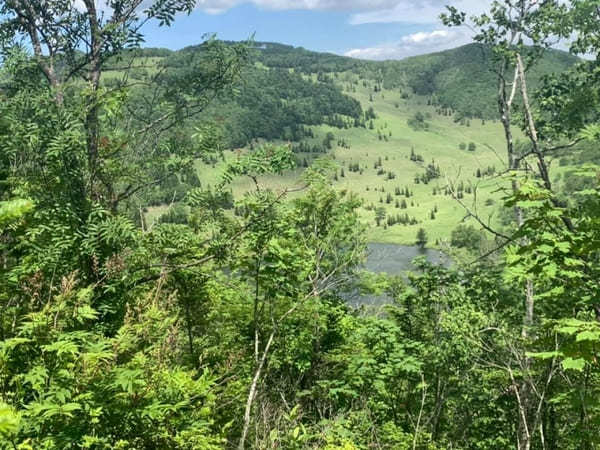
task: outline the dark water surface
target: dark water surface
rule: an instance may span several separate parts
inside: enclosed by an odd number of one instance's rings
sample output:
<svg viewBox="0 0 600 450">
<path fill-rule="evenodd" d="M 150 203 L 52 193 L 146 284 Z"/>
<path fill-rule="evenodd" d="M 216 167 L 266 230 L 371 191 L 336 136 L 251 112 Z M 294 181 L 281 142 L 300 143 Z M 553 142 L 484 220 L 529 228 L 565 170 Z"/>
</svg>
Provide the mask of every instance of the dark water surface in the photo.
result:
<svg viewBox="0 0 600 450">
<path fill-rule="evenodd" d="M 394 244 L 374 243 L 368 244 L 368 256 L 365 268 L 369 271 L 376 273 L 386 273 L 392 275 L 401 275 L 416 269 L 411 262 L 416 258 L 424 255 L 428 261 L 433 264 L 448 266 L 450 265 L 450 258 L 440 251 L 428 249 L 422 249 L 416 246 L 407 246 Z M 391 298 L 387 296 L 365 296 L 353 295 L 348 298 L 348 302 L 354 306 L 366 305 L 379 306 L 391 302 Z"/>
<path fill-rule="evenodd" d="M 428 261 L 433 264 L 447 266 L 449 263 L 449 258 L 440 251 L 428 249 L 422 249 L 416 246 L 405 246 L 393 244 L 372 243 L 368 245 L 368 257 L 366 265 L 366 269 L 372 272 L 379 273 L 386 273 L 392 275 L 398 275 L 408 271 L 416 270 L 411 261 L 420 256 L 425 256 Z"/>
</svg>

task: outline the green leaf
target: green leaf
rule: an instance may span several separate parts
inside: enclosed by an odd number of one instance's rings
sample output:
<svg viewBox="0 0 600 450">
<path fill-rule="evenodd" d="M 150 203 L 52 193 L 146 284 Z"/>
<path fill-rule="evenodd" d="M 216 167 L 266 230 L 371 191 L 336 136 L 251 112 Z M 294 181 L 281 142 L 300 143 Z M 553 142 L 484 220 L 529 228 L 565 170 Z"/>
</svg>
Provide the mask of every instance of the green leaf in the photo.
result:
<svg viewBox="0 0 600 450">
<path fill-rule="evenodd" d="M 58 341 L 48 345 L 42 347 L 43 350 L 47 352 L 56 352 L 57 356 L 61 356 L 65 354 L 75 355 L 78 351 L 78 347 L 73 341 Z"/>
<path fill-rule="evenodd" d="M 529 353 L 525 354 L 529 357 L 542 360 L 551 359 L 557 357 L 562 356 L 562 353 L 555 351 L 551 351 L 553 352 L 547 352 Z"/>
<path fill-rule="evenodd" d="M 593 141 L 600 140 L 600 125 L 596 124 L 588 124 L 580 133 L 581 137 L 588 140 Z"/>
<path fill-rule="evenodd" d="M 575 370 L 580 372 L 584 369 L 586 361 L 582 358 L 566 358 L 566 359 L 562 361 L 562 365 L 565 370 Z"/>
<path fill-rule="evenodd" d="M 5 403 L 0 402 L 0 435 L 7 437 L 13 435 L 18 431 L 21 417 L 14 409 Z"/>
<path fill-rule="evenodd" d="M 600 332 L 586 331 L 584 331 L 576 335 L 576 342 L 587 341 L 599 341 L 600 339 Z"/>
<path fill-rule="evenodd" d="M 30 200 L 18 199 L 13 200 L 0 202 L 0 227 L 10 222 L 12 222 L 18 219 L 28 212 L 33 209 L 33 204 Z"/>
</svg>

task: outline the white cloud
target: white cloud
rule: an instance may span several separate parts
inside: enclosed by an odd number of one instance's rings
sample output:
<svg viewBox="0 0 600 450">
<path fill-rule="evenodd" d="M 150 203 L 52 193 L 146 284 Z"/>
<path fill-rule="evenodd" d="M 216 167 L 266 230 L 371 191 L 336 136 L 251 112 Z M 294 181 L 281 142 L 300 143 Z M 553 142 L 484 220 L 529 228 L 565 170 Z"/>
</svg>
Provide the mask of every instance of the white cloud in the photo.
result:
<svg viewBox="0 0 600 450">
<path fill-rule="evenodd" d="M 471 35 L 465 30 L 454 29 L 450 30 L 441 29 L 428 32 L 419 32 L 402 37 L 398 42 L 384 44 L 372 47 L 360 48 L 353 49 L 346 52 L 345 56 L 363 59 L 377 60 L 394 59 L 400 59 L 411 56 L 445 50 L 469 43 L 471 40 Z"/>
<path fill-rule="evenodd" d="M 402 42 L 409 44 L 422 44 L 430 42 L 436 42 L 439 40 L 444 40 L 448 38 L 452 33 L 448 30 L 437 30 L 430 32 L 419 32 L 406 36 L 402 38 Z"/>
<path fill-rule="evenodd" d="M 247 3 L 251 3 L 266 9 L 283 10 L 329 10 L 352 11 L 363 11 L 384 10 L 395 7 L 400 0 L 199 0 L 196 6 L 205 11 L 211 13 L 220 13 L 240 4 Z"/>
<path fill-rule="evenodd" d="M 370 10 L 354 14 L 349 21 L 353 24 L 378 23 L 409 22 L 412 23 L 435 23 L 439 22 L 439 16 L 446 10 L 445 6 L 450 5 L 470 14 L 480 14 L 486 11 L 489 7 L 491 0 L 408 0 L 398 1 L 390 8 L 374 8 Z"/>
<path fill-rule="evenodd" d="M 350 23 L 357 25 L 369 23 L 393 23 L 397 22 L 416 23 L 441 26 L 440 15 L 446 10 L 445 6 L 449 4 L 470 15 L 476 15 L 485 12 L 490 6 L 491 0 L 398 0 L 392 8 L 384 9 L 376 9 L 357 13 L 351 16 Z M 371 47 L 351 49 L 344 54 L 347 56 L 364 59 L 382 60 L 387 59 L 400 59 L 412 56 L 446 50 L 472 42 L 472 32 L 464 27 L 459 28 L 447 29 L 440 28 L 433 31 L 423 31 L 402 37 L 399 41 L 385 43 Z"/>
<path fill-rule="evenodd" d="M 333 10 L 354 12 L 349 22 L 354 24 L 392 22 L 430 23 L 438 21 L 439 16 L 445 9 L 445 5 L 450 4 L 470 13 L 482 13 L 489 5 L 492 0 L 198 0 L 198 8 L 212 14 L 217 14 L 244 3 L 251 3 L 261 8 L 279 10 L 301 9 L 306 10 Z"/>
</svg>

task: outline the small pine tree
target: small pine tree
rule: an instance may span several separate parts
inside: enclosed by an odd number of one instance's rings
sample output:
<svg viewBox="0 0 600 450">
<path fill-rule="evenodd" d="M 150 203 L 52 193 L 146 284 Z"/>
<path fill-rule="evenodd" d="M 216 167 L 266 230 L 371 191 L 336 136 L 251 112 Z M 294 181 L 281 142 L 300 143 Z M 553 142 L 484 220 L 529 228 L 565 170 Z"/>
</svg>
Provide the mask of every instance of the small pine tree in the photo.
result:
<svg viewBox="0 0 600 450">
<path fill-rule="evenodd" d="M 378 207 L 375 211 L 375 219 L 377 226 L 381 226 L 379 225 L 385 220 L 386 216 L 386 212 L 385 208 L 381 207 Z"/>
<path fill-rule="evenodd" d="M 428 239 L 426 231 L 424 228 L 420 228 L 417 233 L 416 239 L 416 243 L 420 248 L 424 248 L 426 245 L 428 241 Z"/>
</svg>

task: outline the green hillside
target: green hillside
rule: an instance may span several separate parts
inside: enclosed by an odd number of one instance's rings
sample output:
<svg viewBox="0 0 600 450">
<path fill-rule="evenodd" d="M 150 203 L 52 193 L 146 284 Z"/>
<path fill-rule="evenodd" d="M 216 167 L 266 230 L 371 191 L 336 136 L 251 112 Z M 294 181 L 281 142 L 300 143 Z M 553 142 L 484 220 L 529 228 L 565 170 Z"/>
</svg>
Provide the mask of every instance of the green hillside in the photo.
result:
<svg viewBox="0 0 600 450">
<path fill-rule="evenodd" d="M 494 224 L 501 220 L 500 201 L 505 183 L 497 174 L 505 169 L 503 131 L 498 122 L 476 118 L 492 116 L 495 109 L 493 74 L 486 65 L 486 54 L 479 45 L 470 45 L 442 53 L 383 63 L 359 61 L 330 54 L 320 54 L 277 44 L 260 44 L 257 58 L 261 64 L 274 70 L 285 68 L 303 73 L 319 85 L 336 85 L 347 95 L 359 101 L 363 111 L 373 110 L 377 118 L 364 121 L 364 126 L 341 128 L 324 125 L 313 127 L 315 136 L 304 140 L 304 145 L 292 144 L 297 153 L 299 169 L 282 177 L 271 176 L 264 180 L 265 184 L 280 188 L 298 185 L 302 168 L 315 158 L 323 156 L 320 152 L 305 152 L 310 148 L 318 148 L 328 133 L 334 134 L 333 149 L 329 151 L 338 168 L 332 183 L 339 189 L 356 193 L 362 200 L 361 216 L 370 226 L 369 236 L 372 241 L 412 244 L 419 228 L 427 228 L 431 244 L 449 240 L 452 230 L 458 226 L 468 214 L 452 196 L 450 184 L 466 204 Z M 535 73 L 534 80 L 554 69 L 563 70 L 575 61 L 572 56 L 552 50 Z M 214 170 L 212 165 L 201 165 L 201 179 L 217 181 L 219 172 Z M 415 129 L 408 124 L 418 112 L 422 114 L 428 127 L 425 131 Z M 429 165 L 439 168 L 439 177 L 417 183 L 415 179 L 426 173 Z M 234 184 L 234 196 L 254 188 L 248 179 Z M 472 108 L 471 113 L 461 120 L 461 105 Z M 460 112 L 449 113 L 444 104 Z M 411 152 L 420 157 L 411 161 Z"/>
<path fill-rule="evenodd" d="M 441 105 L 469 117 L 493 118 L 497 116 L 497 107 L 494 100 L 497 92 L 496 84 L 496 76 L 492 69 L 490 50 L 479 44 L 471 44 L 439 53 L 408 58 L 402 61 L 384 63 L 388 69 L 385 77 L 388 87 L 401 86 L 404 79 L 416 94 L 435 96 Z M 548 49 L 540 64 L 531 69 L 530 79 L 533 88 L 537 87 L 540 78 L 547 73 L 562 72 L 577 62 L 577 58 L 567 53 Z"/>
<path fill-rule="evenodd" d="M 371 86 L 365 87 L 361 85 L 350 96 L 359 100 L 364 110 L 373 109 L 377 117 L 366 126 L 341 129 L 326 125 L 312 127 L 316 137 L 304 140 L 308 146 L 319 146 L 329 132 L 334 136 L 332 147 L 327 156 L 333 158 L 338 171 L 331 182 L 339 189 L 355 193 L 364 201 L 360 211 L 363 218 L 370 226 L 369 237 L 372 241 L 412 244 L 419 228 L 426 227 L 432 244 L 437 240 L 449 239 L 451 231 L 462 221 L 466 214 L 464 210 L 452 197 L 447 187 L 449 183 L 454 184 L 469 205 L 477 196 L 480 212 L 495 223 L 499 215 L 499 200 L 504 181 L 493 175 L 503 170 L 503 136 L 500 124 L 492 121 L 471 120 L 462 125 L 455 123 L 452 117 L 437 113 L 435 106 L 427 105 L 427 98 L 415 95 L 405 99 L 398 91 L 384 89 L 373 95 Z M 271 176 L 260 179 L 264 185 L 280 189 L 299 185 L 302 167 L 324 154 L 300 151 L 297 155 L 299 169 L 283 176 Z M 227 162 L 237 157 L 237 152 L 225 152 L 225 161 L 215 164 L 200 164 L 200 179 L 216 184 Z M 417 111 L 422 113 L 428 126 L 428 130 L 416 130 L 408 124 Z M 234 182 L 234 197 L 254 188 L 251 179 Z M 422 178 L 430 164 L 440 169 L 439 177 L 423 182 Z M 376 217 L 383 207 L 385 216 L 378 227 Z M 303 145 L 291 144 L 294 149 L 303 150 Z M 469 144 L 476 146 L 474 151 L 468 151 Z M 410 223 L 402 223 L 407 215 Z M 393 223 L 399 215 L 401 222 Z M 407 188 L 411 195 L 405 195 Z"/>
<path fill-rule="evenodd" d="M 332 158 L 338 170 L 331 180 L 336 188 L 354 193 L 362 200 L 361 217 L 370 226 L 369 239 L 373 241 L 412 244 L 420 227 L 427 229 L 431 245 L 449 240 L 451 233 L 468 215 L 465 205 L 496 225 L 502 214 L 500 203 L 505 182 L 498 174 L 505 170 L 503 132 L 499 123 L 491 119 L 496 108 L 494 75 L 490 68 L 489 53 L 482 46 L 474 44 L 443 52 L 399 61 L 369 62 L 272 43 L 255 43 L 250 62 L 236 88 L 207 109 L 205 117 L 220 125 L 224 145 L 233 151 L 224 151 L 223 158 L 197 162 L 197 183 L 217 185 L 227 164 L 244 152 L 266 142 L 289 144 L 296 154 L 297 170 L 278 176 L 272 175 L 259 179 L 265 186 L 283 189 L 299 185 L 303 169 L 319 158 Z M 145 50 L 136 58 L 172 77 L 192 67 L 194 59 L 203 53 L 200 46 L 165 53 L 155 49 Z M 182 198 L 190 182 L 174 178 L 147 195 L 148 221 L 156 220 L 168 209 L 165 205 Z M 534 85 L 543 74 L 564 70 L 577 60 L 560 51 L 549 51 L 540 65 L 533 70 L 531 79 Z M 234 199 L 255 188 L 253 180 L 241 179 L 233 184 L 232 193 Z M 172 81 L 158 76 L 152 79 L 156 83 Z M 453 198 L 459 196 L 463 206 Z M 146 70 L 146 77 L 155 72 Z"/>
<path fill-rule="evenodd" d="M 381 62 L 363 61 L 326 53 L 322 54 L 279 44 L 259 43 L 257 47 L 259 60 L 268 67 L 291 68 L 306 73 L 353 72 L 365 79 L 380 81 L 386 89 L 405 89 L 420 95 L 431 96 L 442 106 L 468 117 L 476 117 L 491 118 L 496 116 L 497 110 L 494 98 L 496 91 L 496 77 L 493 71 L 490 52 L 484 45 L 474 43 L 442 52 L 408 58 L 398 61 L 387 61 Z M 562 72 L 579 60 L 568 53 L 556 50 L 548 50 L 540 63 L 532 69 L 530 78 L 533 88 L 537 85 L 541 76 L 554 72 Z"/>
<path fill-rule="evenodd" d="M 336 74 L 349 73 L 355 74 L 362 80 L 372 81 L 389 90 L 398 90 L 429 97 L 439 106 L 465 117 L 488 118 L 496 118 L 497 110 L 495 101 L 496 89 L 496 79 L 489 49 L 480 44 L 474 43 L 441 52 L 407 58 L 402 60 L 376 61 L 365 61 L 328 53 L 321 53 L 279 43 L 255 42 L 252 46 L 254 50 L 253 58 L 262 68 L 279 69 L 289 69 L 307 76 L 321 74 L 321 81 L 329 81 L 328 75 L 336 79 Z M 577 62 L 578 58 L 566 52 L 551 49 L 546 51 L 542 59 L 530 72 L 531 87 L 535 89 L 543 75 L 563 72 Z M 162 64 L 169 66 L 179 66 L 181 61 L 202 50 L 202 46 L 191 46 L 175 52 L 163 49 L 142 49 L 141 54 L 145 57 L 162 57 Z M 253 74 L 250 70 L 245 78 L 246 82 L 254 85 Z M 271 82 L 268 78 L 257 80 Z M 273 86 L 266 83 L 262 86 Z"/>
</svg>

